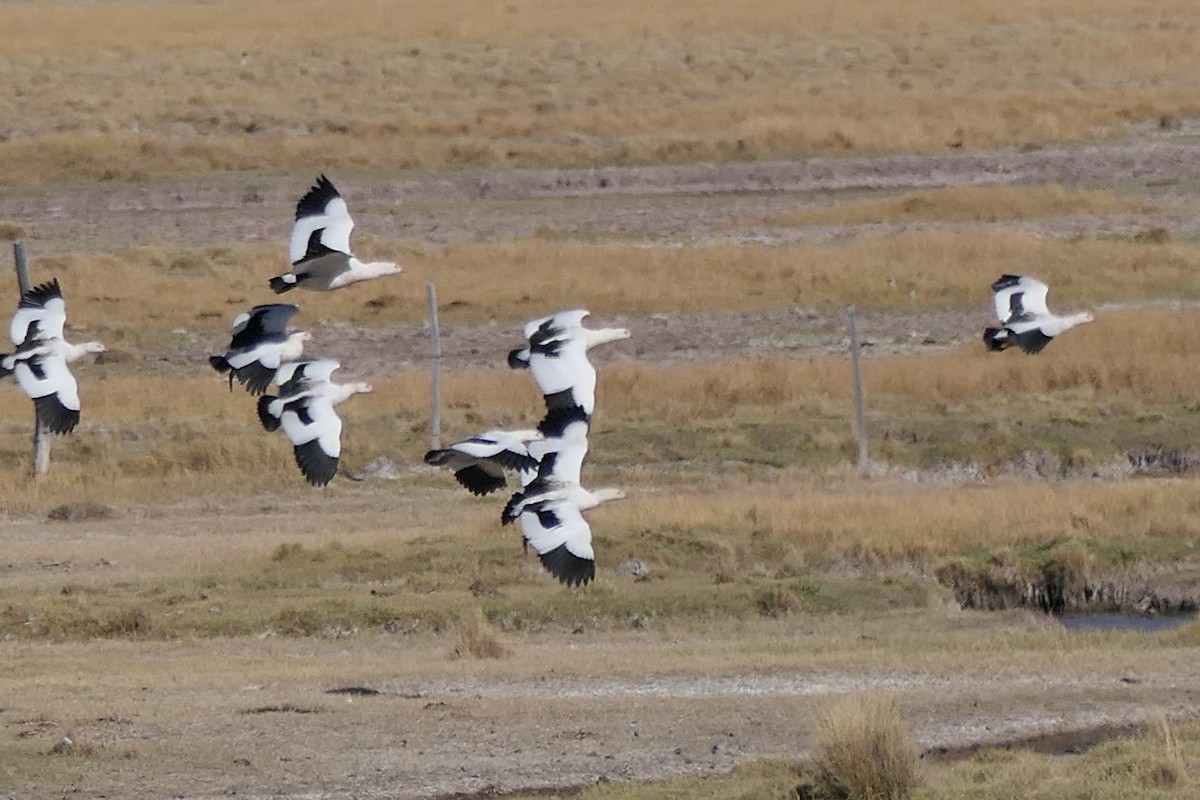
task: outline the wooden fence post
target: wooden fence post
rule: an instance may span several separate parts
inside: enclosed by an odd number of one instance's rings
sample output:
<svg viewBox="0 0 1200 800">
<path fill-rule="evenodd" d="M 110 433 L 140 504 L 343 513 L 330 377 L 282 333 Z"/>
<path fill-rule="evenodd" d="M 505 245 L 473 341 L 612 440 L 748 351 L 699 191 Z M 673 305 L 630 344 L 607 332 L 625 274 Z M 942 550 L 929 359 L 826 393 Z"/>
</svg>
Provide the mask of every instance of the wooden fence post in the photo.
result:
<svg viewBox="0 0 1200 800">
<path fill-rule="evenodd" d="M 35 409 L 35 422 L 33 436 L 33 453 L 32 474 L 35 481 L 40 481 L 47 474 L 50 461 L 50 451 L 51 437 L 38 418 Z M 29 272 L 27 251 L 24 240 L 18 239 L 13 242 L 14 257 L 18 281 L 19 289 L 22 296 L 32 288 L 32 284 Z"/>
<path fill-rule="evenodd" d="M 855 308 L 852 306 L 848 308 L 848 317 L 850 336 L 850 349 L 852 369 L 856 419 L 857 453 L 857 464 L 860 472 L 866 473 L 868 465 L 868 455 L 864 397 L 861 374 L 860 361 L 860 348 L 857 329 Z"/>
<path fill-rule="evenodd" d="M 428 282 L 427 288 L 431 329 L 432 357 L 432 379 L 431 449 L 435 450 L 440 448 L 441 362 L 441 354 L 440 331 L 437 306 L 436 288 L 433 282 Z"/>
</svg>

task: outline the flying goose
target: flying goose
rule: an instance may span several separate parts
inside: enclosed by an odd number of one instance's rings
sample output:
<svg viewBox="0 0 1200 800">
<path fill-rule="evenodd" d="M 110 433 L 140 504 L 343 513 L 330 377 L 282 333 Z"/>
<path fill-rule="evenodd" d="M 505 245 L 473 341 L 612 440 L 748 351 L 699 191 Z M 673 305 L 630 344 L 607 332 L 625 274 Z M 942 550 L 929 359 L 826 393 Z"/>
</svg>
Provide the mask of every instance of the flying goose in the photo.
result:
<svg viewBox="0 0 1200 800">
<path fill-rule="evenodd" d="M 515 369 L 529 369 L 542 391 L 548 409 L 580 407 L 590 416 L 594 410 L 596 373 L 586 353 L 593 347 L 605 343 L 629 338 L 631 334 L 626 328 L 587 329 L 582 326 L 583 319 L 590 314 L 587 310 L 577 309 L 530 321 L 524 329 L 527 346 L 510 351 L 508 358 L 509 366 Z"/>
<path fill-rule="evenodd" d="M 443 449 L 431 449 L 424 456 L 425 463 L 437 466 L 445 466 L 452 470 L 459 483 L 475 495 L 483 496 L 506 486 L 505 470 L 512 470 L 530 478 L 524 484 L 536 476 L 538 460 L 529 453 L 528 444 L 543 439 L 543 434 L 536 430 L 499 431 L 493 430 L 458 441 Z"/>
<path fill-rule="evenodd" d="M 10 336 L 18 346 L 12 354 L 0 354 L 0 378 L 12 373 L 23 391 L 33 400 L 39 425 L 57 434 L 69 433 L 78 425 L 81 413 L 77 382 L 66 365 L 88 354 L 99 354 L 107 350 L 100 342 L 70 343 L 63 338 L 66 317 L 64 300 L 57 279 L 51 282 L 37 286 L 24 293 L 10 324 Z"/>
<path fill-rule="evenodd" d="M 1094 321 L 1092 313 L 1084 312 L 1061 317 L 1053 314 L 1048 310 L 1046 299 L 1049 287 L 1039 280 L 1026 276 L 1004 274 L 991 285 L 996 314 L 1002 326 L 985 328 L 983 340 L 989 351 L 1002 351 L 1015 343 L 1023 352 L 1032 354 L 1041 352 L 1054 337 L 1077 325 Z"/>
<path fill-rule="evenodd" d="M 287 323 L 298 311 L 298 306 L 291 304 L 268 304 L 257 306 L 236 316 L 232 325 L 233 335 L 227 352 L 222 356 L 209 356 L 209 364 L 219 373 L 228 373 L 231 391 L 235 377 L 252 395 L 262 394 L 275 379 L 276 371 L 283 363 L 298 360 L 302 354 L 304 342 L 311 340 L 311 334 L 301 331 L 288 334 Z"/>
<path fill-rule="evenodd" d="M 288 273 L 269 279 L 270 288 L 278 294 L 298 287 L 319 291 L 329 291 L 360 281 L 400 273 L 403 269 L 393 262 L 362 262 L 351 253 L 349 241 L 354 222 L 342 197 L 327 176 L 320 175 L 315 185 L 298 201 L 289 250 L 292 267 Z"/>
<path fill-rule="evenodd" d="M 331 375 L 341 364 L 329 358 L 285 365 L 279 396 L 265 395 L 258 400 L 257 410 L 260 421 L 268 432 L 281 428 L 293 446 L 296 463 L 308 482 L 315 486 L 325 486 L 336 476 L 339 460 L 342 422 L 334 408 L 355 394 L 372 392 L 371 384 L 358 382 L 339 385 L 331 382 Z"/>
<path fill-rule="evenodd" d="M 544 567 L 561 582 L 570 586 L 589 583 L 595 576 L 595 559 L 591 529 L 582 512 L 610 500 L 626 498 L 626 494 L 619 489 L 605 488 L 589 491 L 577 483 L 561 482 L 553 477 L 560 453 L 550 453 L 543 458 L 537 478 L 522 492 L 514 495 L 502 517 L 507 523 L 519 518 L 525 543 L 534 549 Z"/>
<path fill-rule="evenodd" d="M 536 478 L 511 497 L 501 515 L 502 525 L 520 519 L 525 545 L 533 547 L 544 567 L 562 583 L 571 586 L 589 583 L 595 576 L 595 560 L 590 527 L 582 512 L 608 500 L 621 499 L 627 495 L 621 490 L 608 488 L 588 491 L 579 484 L 581 466 L 587 451 L 589 422 L 588 416 L 580 406 L 569 409 L 550 410 L 542 426 L 545 439 L 531 447 L 531 454 L 543 449 Z"/>
</svg>

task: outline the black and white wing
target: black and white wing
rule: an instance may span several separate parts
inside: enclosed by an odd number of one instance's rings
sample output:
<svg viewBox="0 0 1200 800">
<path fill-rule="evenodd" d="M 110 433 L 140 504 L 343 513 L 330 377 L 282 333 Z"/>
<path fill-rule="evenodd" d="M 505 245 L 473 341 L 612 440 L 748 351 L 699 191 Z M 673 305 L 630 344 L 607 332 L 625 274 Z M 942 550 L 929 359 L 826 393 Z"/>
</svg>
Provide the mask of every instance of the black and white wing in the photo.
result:
<svg viewBox="0 0 1200 800">
<path fill-rule="evenodd" d="M 309 483 L 316 486 L 327 485 L 336 475 L 340 453 L 340 438 L 342 423 L 333 404 L 327 397 L 307 395 L 290 402 L 285 401 L 280 418 L 280 425 L 293 446 L 296 463 Z"/>
<path fill-rule="evenodd" d="M 242 351 L 251 349 L 265 342 L 278 342 L 287 338 L 287 325 L 290 320 L 299 310 L 295 304 L 261 304 L 237 316 L 232 325 L 233 335 L 229 347 L 229 351 Z"/>
<path fill-rule="evenodd" d="M 71 432 L 79 422 L 81 407 L 76 380 L 70 371 L 62 351 L 54 344 L 61 344 L 61 339 L 46 343 L 30 339 L 14 356 L 13 369 L 14 377 L 23 391 L 34 401 L 38 423 L 54 433 L 63 434 Z"/>
<path fill-rule="evenodd" d="M 491 431 L 456 442 L 445 449 L 427 451 L 424 458 L 426 464 L 438 466 L 445 466 L 453 471 L 458 482 L 474 494 L 482 496 L 504 487 L 506 483 L 505 470 L 517 471 L 523 474 L 535 474 L 539 463 L 530 453 L 525 441 L 510 433 L 499 431 Z"/>
<path fill-rule="evenodd" d="M 280 397 L 289 400 L 319 384 L 331 381 L 332 373 L 340 368 L 340 362 L 334 359 L 314 359 L 301 361 L 283 363 L 276 371 L 274 379 L 280 388 Z"/>
<path fill-rule="evenodd" d="M 298 312 L 298 306 L 291 304 L 267 304 L 257 306 L 237 316 L 232 325 L 233 335 L 227 352 L 222 356 L 210 356 L 209 361 L 214 369 L 222 373 L 229 373 L 231 388 L 234 377 L 252 394 L 262 394 L 275 379 L 276 370 L 283 364 L 283 349 L 288 339 L 287 322 Z"/>
<path fill-rule="evenodd" d="M 10 337 L 14 345 L 20 345 L 28 339 L 62 338 L 66 319 L 65 304 L 58 281 L 54 280 L 37 286 L 23 294 L 10 323 Z"/>
<path fill-rule="evenodd" d="M 584 308 L 554 313 L 548 316 L 530 321 L 524 327 L 525 338 L 532 344 L 557 336 L 571 329 L 582 327 L 583 320 L 590 314 Z"/>
<path fill-rule="evenodd" d="M 1003 324 L 1023 319 L 1028 319 L 1048 315 L 1047 298 L 1048 286 L 1039 280 L 1025 276 L 1004 274 L 991 285 L 997 318 Z"/>
<path fill-rule="evenodd" d="M 535 346 L 545 347 L 555 339 L 561 338 L 570 330 L 581 327 L 583 319 L 590 313 L 585 310 L 580 309 L 561 312 L 527 322 L 523 331 L 526 342 L 525 347 L 511 350 L 508 356 L 508 365 L 514 369 L 529 369 L 532 351 Z"/>
<path fill-rule="evenodd" d="M 1036 317 L 1029 319 L 1014 321 L 1007 324 L 1005 329 L 1021 350 L 1028 354 L 1040 353 L 1052 340 L 1057 332 L 1054 328 L 1055 319 L 1047 317 Z"/>
<path fill-rule="evenodd" d="M 258 416 L 265 430 L 274 431 L 280 427 L 285 408 L 290 404 L 295 404 L 292 408 L 299 408 L 299 404 L 307 399 L 330 389 L 329 383 L 333 372 L 340 368 L 340 362 L 333 359 L 318 359 L 283 363 L 275 372 L 275 381 L 280 387 L 279 395 L 263 395 L 258 402 Z"/>
<path fill-rule="evenodd" d="M 326 255 L 332 251 L 347 255 L 351 253 L 349 241 L 354 224 L 345 202 L 326 175 L 321 175 L 314 186 L 298 201 L 289 250 L 290 259 L 294 265 Z"/>
<path fill-rule="evenodd" d="M 523 536 L 526 543 L 536 551 L 544 567 L 561 582 L 569 586 L 586 584 L 595 578 L 595 562 L 591 530 L 578 504 L 568 499 L 559 498 L 530 504 L 520 518 Z"/>
</svg>

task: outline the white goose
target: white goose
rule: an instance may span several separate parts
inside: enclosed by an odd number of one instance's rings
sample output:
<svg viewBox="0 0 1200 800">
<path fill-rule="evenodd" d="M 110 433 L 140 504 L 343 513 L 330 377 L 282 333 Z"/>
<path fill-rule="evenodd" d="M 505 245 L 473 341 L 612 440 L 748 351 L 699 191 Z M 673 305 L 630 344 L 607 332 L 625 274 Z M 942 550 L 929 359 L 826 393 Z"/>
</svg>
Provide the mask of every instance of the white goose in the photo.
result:
<svg viewBox="0 0 1200 800">
<path fill-rule="evenodd" d="M 0 355 L 0 378 L 12 373 L 24 392 L 33 400 L 39 425 L 55 433 L 63 434 L 71 432 L 77 425 L 81 416 L 81 407 L 76 380 L 66 365 L 88 354 L 99 354 L 107 350 L 99 341 L 72 345 L 63 338 L 66 318 L 65 305 L 57 279 L 51 282 L 34 287 L 24 294 L 10 323 L 10 337 L 18 346 L 13 353 Z"/>
<path fill-rule="evenodd" d="M 594 410 L 596 377 L 595 369 L 586 355 L 590 349 L 601 344 L 629 338 L 630 332 L 623 328 L 587 329 L 582 326 L 582 321 L 590 312 L 580 309 L 562 312 L 527 323 L 523 331 L 529 344 L 508 354 L 508 364 L 515 369 L 529 368 L 542 391 L 548 409 L 581 407 L 589 417 Z"/>
<path fill-rule="evenodd" d="M 302 331 L 287 333 L 287 322 L 298 312 L 298 306 L 290 304 L 269 304 L 256 306 L 236 317 L 232 325 L 233 335 L 227 352 L 222 356 L 209 356 L 209 363 L 219 373 L 228 373 L 231 390 L 235 376 L 252 395 L 262 394 L 275 379 L 277 371 L 283 363 L 298 360 L 302 355 L 304 342 L 311 340 L 311 334 Z"/>
<path fill-rule="evenodd" d="M 581 407 L 551 412 L 543 422 L 545 437 L 537 477 L 521 491 L 512 496 L 501 515 L 502 525 L 519 518 L 525 543 L 536 551 L 544 567 L 561 582 L 569 586 L 586 584 L 595 578 L 595 560 L 591 529 L 582 512 L 607 501 L 627 497 L 622 490 L 611 488 L 588 491 L 579 484 L 581 466 L 587 451 L 588 418 Z"/>
<path fill-rule="evenodd" d="M 494 430 L 458 441 L 443 449 L 431 449 L 424 456 L 425 463 L 436 466 L 445 466 L 452 470 L 459 483 L 477 496 L 483 496 L 506 486 L 505 470 L 515 471 L 522 475 L 523 484 L 529 482 L 537 474 L 538 460 L 530 454 L 529 444 L 544 438 L 539 430 L 498 431 Z"/>
<path fill-rule="evenodd" d="M 317 291 L 329 291 L 360 281 L 400 273 L 403 269 L 393 262 L 362 262 L 351 253 L 349 242 L 354 223 L 344 200 L 326 176 L 321 174 L 315 185 L 298 201 L 289 250 L 292 267 L 288 273 L 269 279 L 270 286 L 277 294 L 299 287 Z"/>
<path fill-rule="evenodd" d="M 280 396 L 265 395 L 259 399 L 257 409 L 261 423 L 268 432 L 281 428 L 293 445 L 296 463 L 309 483 L 316 486 L 327 485 L 337 473 L 340 454 L 340 436 L 343 423 L 334 408 L 355 394 L 374 391 L 370 384 L 358 382 L 340 385 L 330 382 L 331 374 L 341 365 L 331 358 L 289 364 L 280 370 Z"/>
<path fill-rule="evenodd" d="M 1002 351 L 1015 343 L 1025 353 L 1040 353 L 1055 336 L 1077 325 L 1094 321 L 1092 313 L 1084 312 L 1061 317 L 1049 312 L 1047 304 L 1048 285 L 1032 277 L 1004 274 L 991 285 L 996 314 L 1002 327 L 987 327 L 982 337 L 989 351 Z"/>
</svg>

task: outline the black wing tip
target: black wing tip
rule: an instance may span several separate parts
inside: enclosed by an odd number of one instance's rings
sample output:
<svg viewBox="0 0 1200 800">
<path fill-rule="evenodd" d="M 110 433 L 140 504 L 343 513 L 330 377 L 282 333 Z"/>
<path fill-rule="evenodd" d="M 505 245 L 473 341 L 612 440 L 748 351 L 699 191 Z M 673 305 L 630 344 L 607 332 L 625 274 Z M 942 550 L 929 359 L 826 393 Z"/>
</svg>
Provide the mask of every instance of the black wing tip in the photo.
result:
<svg viewBox="0 0 1200 800">
<path fill-rule="evenodd" d="M 539 553 L 539 558 L 545 569 L 562 583 L 568 586 L 575 586 L 584 585 L 595 579 L 595 560 L 580 557 L 572 553 L 563 544 L 545 553 Z"/>
<path fill-rule="evenodd" d="M 53 393 L 33 400 L 35 407 L 38 424 L 53 433 L 58 434 L 70 434 L 78 424 L 81 417 L 80 411 L 69 409 L 62 405 Z"/>
<path fill-rule="evenodd" d="M 336 476 L 339 459 L 335 456 L 330 456 L 321 449 L 317 439 L 302 445 L 294 445 L 294 453 L 296 462 L 307 481 L 314 486 L 325 486 Z"/>
<path fill-rule="evenodd" d="M 989 351 L 994 352 L 1002 351 L 1012 345 L 1008 330 L 1004 328 L 999 328 L 987 327 L 983 334 L 983 340 Z"/>
<path fill-rule="evenodd" d="M 230 371 L 232 367 L 224 356 L 212 355 L 208 360 L 213 369 L 222 374 Z"/>
<path fill-rule="evenodd" d="M 529 358 L 529 348 L 519 348 L 510 351 L 507 357 L 508 366 L 512 369 L 528 369 L 530 365 Z"/>
<path fill-rule="evenodd" d="M 272 414 L 269 409 L 270 404 L 278 398 L 271 395 L 265 395 L 260 397 L 257 403 L 257 415 L 264 429 L 269 432 L 273 432 L 279 428 L 281 423 L 280 418 Z"/>
<path fill-rule="evenodd" d="M 237 379 L 251 395 L 259 395 L 264 394 L 273 381 L 277 370 L 267 368 L 256 361 L 233 371 Z"/>
<path fill-rule="evenodd" d="M 325 174 L 321 174 L 313 185 L 297 204 L 295 219 L 299 220 L 305 217 L 323 214 L 329 201 L 341 195 Z"/>
<path fill-rule="evenodd" d="M 57 277 L 50 281 L 33 287 L 23 294 L 18 304 L 18 308 L 41 308 L 49 299 L 62 298 L 61 289 Z"/>
<path fill-rule="evenodd" d="M 1040 354 L 1054 337 L 1045 335 L 1039 328 L 1035 328 L 1015 336 L 1017 344 L 1022 351 L 1027 354 Z"/>
<path fill-rule="evenodd" d="M 505 487 L 507 482 L 503 476 L 493 476 L 477 465 L 471 465 L 455 472 L 455 477 L 460 484 L 476 496 L 484 496 Z"/>
<path fill-rule="evenodd" d="M 1023 276 L 1019 275 L 1004 273 L 998 279 L 991 284 L 991 288 L 994 293 L 1018 285 Z"/>
<path fill-rule="evenodd" d="M 520 516 L 516 511 L 516 507 L 524 500 L 525 496 L 524 492 L 516 492 L 509 499 L 501 513 L 501 525 L 504 526 L 510 524 Z"/>
</svg>

